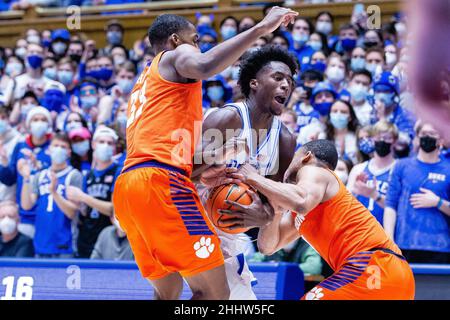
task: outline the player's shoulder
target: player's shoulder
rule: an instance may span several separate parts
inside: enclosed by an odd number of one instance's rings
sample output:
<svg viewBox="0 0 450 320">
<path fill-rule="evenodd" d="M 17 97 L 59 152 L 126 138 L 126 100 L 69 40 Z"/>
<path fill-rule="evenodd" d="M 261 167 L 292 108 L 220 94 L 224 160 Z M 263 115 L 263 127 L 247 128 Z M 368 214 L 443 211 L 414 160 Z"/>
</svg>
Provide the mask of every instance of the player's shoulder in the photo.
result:
<svg viewBox="0 0 450 320">
<path fill-rule="evenodd" d="M 238 109 L 232 105 L 228 104 L 208 114 L 204 121 L 204 127 L 207 128 L 221 128 L 221 127 L 229 129 L 238 129 L 242 127 L 242 121 Z"/>
</svg>

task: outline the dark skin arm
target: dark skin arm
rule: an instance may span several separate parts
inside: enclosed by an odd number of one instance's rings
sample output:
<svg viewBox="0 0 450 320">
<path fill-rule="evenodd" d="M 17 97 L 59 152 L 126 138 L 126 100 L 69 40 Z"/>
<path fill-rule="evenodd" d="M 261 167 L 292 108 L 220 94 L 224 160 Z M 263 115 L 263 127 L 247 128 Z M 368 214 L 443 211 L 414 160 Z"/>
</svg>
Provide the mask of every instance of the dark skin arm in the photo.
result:
<svg viewBox="0 0 450 320">
<path fill-rule="evenodd" d="M 282 24 L 286 26 L 293 22 L 298 13 L 286 8 L 274 7 L 262 21 L 252 28 L 216 46 L 205 53 L 201 53 L 196 46 L 188 44 L 182 44 L 176 47 L 176 49 L 166 52 L 162 57 L 159 66 L 159 70 L 165 79 L 173 82 L 184 83 L 188 82 L 187 79 L 203 80 L 221 72 L 226 68 L 232 64 L 259 38 L 274 31 Z"/>
<path fill-rule="evenodd" d="M 227 201 L 228 204 L 233 205 L 234 210 L 223 210 L 222 213 L 238 217 L 234 219 L 235 225 L 229 228 L 232 229 L 239 228 L 243 226 L 248 227 L 262 227 L 272 222 L 275 216 L 274 209 L 269 202 L 263 203 L 260 198 L 252 191 L 247 191 L 254 201 L 249 205 L 241 205 L 231 201 Z M 273 181 L 283 181 L 284 175 L 292 160 L 295 152 L 296 142 L 295 138 L 283 124 L 280 137 L 279 152 L 279 169 L 277 175 L 268 176 L 267 178 Z M 260 210 L 262 205 L 264 206 L 264 210 Z M 227 220 L 228 225 L 231 221 Z"/>
</svg>

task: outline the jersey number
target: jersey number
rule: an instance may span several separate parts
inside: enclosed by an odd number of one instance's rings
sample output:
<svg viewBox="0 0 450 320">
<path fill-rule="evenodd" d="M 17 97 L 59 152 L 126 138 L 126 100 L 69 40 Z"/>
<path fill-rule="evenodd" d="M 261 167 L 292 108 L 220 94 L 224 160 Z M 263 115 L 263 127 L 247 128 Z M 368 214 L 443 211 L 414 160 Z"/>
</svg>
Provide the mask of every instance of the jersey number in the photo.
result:
<svg viewBox="0 0 450 320">
<path fill-rule="evenodd" d="M 144 104 L 145 104 L 147 97 L 146 99 L 145 93 L 146 91 L 147 79 L 143 84 L 139 91 L 136 91 L 131 95 L 130 100 L 131 106 L 130 115 L 127 121 L 127 128 L 136 120 L 137 120 L 142 113 Z"/>
<path fill-rule="evenodd" d="M 6 287 L 5 291 L 5 295 L 0 298 L 2 300 L 30 300 L 32 299 L 34 280 L 32 277 L 26 276 L 18 278 L 16 287 L 15 296 L 13 294 L 15 278 L 14 276 L 10 276 L 3 279 L 2 284 Z"/>
</svg>

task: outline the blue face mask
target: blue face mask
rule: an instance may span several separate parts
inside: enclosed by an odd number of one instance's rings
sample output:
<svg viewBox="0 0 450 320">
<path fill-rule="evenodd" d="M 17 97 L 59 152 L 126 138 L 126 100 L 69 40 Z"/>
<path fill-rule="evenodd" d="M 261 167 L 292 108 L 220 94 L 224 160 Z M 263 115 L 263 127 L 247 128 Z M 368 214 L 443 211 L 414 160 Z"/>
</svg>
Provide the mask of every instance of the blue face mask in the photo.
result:
<svg viewBox="0 0 450 320">
<path fill-rule="evenodd" d="M 319 61 L 313 64 L 311 64 L 312 69 L 316 70 L 321 73 L 324 73 L 327 67 L 327 64 L 323 62 Z"/>
<path fill-rule="evenodd" d="M 296 44 L 302 45 L 306 43 L 309 39 L 309 36 L 306 34 L 294 34 L 293 33 L 292 38 Z"/>
<path fill-rule="evenodd" d="M 73 72 L 65 70 L 61 70 L 57 72 L 58 78 L 58 80 L 63 84 L 66 86 L 71 84 L 73 80 L 74 77 Z"/>
<path fill-rule="evenodd" d="M 374 142 L 372 139 L 368 138 L 361 138 L 359 142 L 359 150 L 364 154 L 368 155 L 374 152 L 375 150 Z"/>
<path fill-rule="evenodd" d="M 29 66 L 33 69 L 37 69 L 41 67 L 42 65 L 43 59 L 41 56 L 37 55 L 31 55 L 27 57 L 27 59 Z"/>
<path fill-rule="evenodd" d="M 52 162 L 52 163 L 60 165 L 66 162 L 68 158 L 68 153 L 66 149 L 58 146 L 56 147 L 51 147 L 50 154 Z"/>
<path fill-rule="evenodd" d="M 47 132 L 49 127 L 47 122 L 41 121 L 35 121 L 30 124 L 30 131 L 32 136 L 38 139 L 42 138 Z"/>
<path fill-rule="evenodd" d="M 86 155 L 90 148 L 90 144 L 89 140 L 86 140 L 72 144 L 72 148 L 74 153 L 82 157 Z"/>
<path fill-rule="evenodd" d="M 113 74 L 113 70 L 108 68 L 103 67 L 97 71 L 97 78 L 100 80 L 109 81 L 111 78 Z"/>
<path fill-rule="evenodd" d="M 113 147 L 105 143 L 98 143 L 96 146 L 95 153 L 95 157 L 99 160 L 103 162 L 107 162 L 110 161 L 113 155 Z"/>
<path fill-rule="evenodd" d="M 200 49 L 202 53 L 206 52 L 213 48 L 215 46 L 212 43 L 206 42 L 205 43 L 201 43 L 200 45 Z"/>
<path fill-rule="evenodd" d="M 117 84 L 120 89 L 121 89 L 124 94 L 129 94 L 132 90 L 134 86 L 134 82 L 132 80 L 124 79 L 119 79 L 118 81 L 117 79 Z"/>
<path fill-rule="evenodd" d="M 313 41 L 309 43 L 309 45 L 314 51 L 318 51 L 322 49 L 322 43 L 318 41 Z"/>
<path fill-rule="evenodd" d="M 347 52 L 352 50 L 356 47 L 356 43 L 357 43 L 356 39 L 353 39 L 345 38 L 341 40 L 341 42 L 343 50 L 347 51 Z"/>
<path fill-rule="evenodd" d="M 41 43 L 42 43 L 42 46 L 46 47 L 44 48 L 49 48 L 51 44 L 51 41 L 48 39 L 43 39 Z"/>
<path fill-rule="evenodd" d="M 209 87 L 207 90 L 207 94 L 210 100 L 217 102 L 222 100 L 224 94 L 224 90 L 223 87 L 219 86 L 212 86 L 214 87 Z"/>
<path fill-rule="evenodd" d="M 57 76 L 57 72 L 55 68 L 48 68 L 43 71 L 43 75 L 48 78 L 54 80 L 56 80 Z"/>
<path fill-rule="evenodd" d="M 349 117 L 347 114 L 337 113 L 330 113 L 330 121 L 334 128 L 339 129 L 343 129 L 347 127 L 349 121 Z"/>
<path fill-rule="evenodd" d="M 358 58 L 352 58 L 351 61 L 351 69 L 354 71 L 362 69 L 366 68 L 365 67 L 365 59 L 360 57 Z"/>
<path fill-rule="evenodd" d="M 0 135 L 3 135 L 9 128 L 9 122 L 8 124 L 7 120 L 0 120 Z"/>
<path fill-rule="evenodd" d="M 357 85 L 351 85 L 348 89 L 350 93 L 353 100 L 357 102 L 361 102 L 361 101 L 365 100 L 368 94 L 368 88 L 360 84 Z"/>
<path fill-rule="evenodd" d="M 313 108 L 317 111 L 318 111 L 321 116 L 325 116 L 329 115 L 333 102 L 325 102 L 321 103 L 315 103 L 313 104 Z"/>
<path fill-rule="evenodd" d="M 127 123 L 127 119 L 128 121 L 126 114 L 122 114 L 118 116 L 116 120 L 118 124 L 121 128 L 125 128 Z"/>
<path fill-rule="evenodd" d="M 83 109 L 89 109 L 97 105 L 98 99 L 96 96 L 82 96 L 81 98 L 80 96 L 81 105 Z"/>
<path fill-rule="evenodd" d="M 54 111 L 58 113 L 61 111 L 61 108 L 63 104 L 63 94 L 61 91 L 57 90 L 50 89 L 45 92 L 44 95 L 42 102 L 43 106 L 47 108 L 50 111 Z"/>
<path fill-rule="evenodd" d="M 390 93 L 378 92 L 380 93 L 375 93 L 374 96 L 375 100 L 377 100 L 381 102 L 386 106 L 390 106 L 394 104 L 395 93 Z"/>
<path fill-rule="evenodd" d="M 122 33 L 118 31 L 108 31 L 106 37 L 107 35 L 107 41 L 112 45 L 117 45 L 121 43 L 122 41 Z"/>
<path fill-rule="evenodd" d="M 229 26 L 223 26 L 221 29 L 221 34 L 224 41 L 229 39 L 233 37 L 237 34 L 237 29 L 233 27 Z"/>
</svg>

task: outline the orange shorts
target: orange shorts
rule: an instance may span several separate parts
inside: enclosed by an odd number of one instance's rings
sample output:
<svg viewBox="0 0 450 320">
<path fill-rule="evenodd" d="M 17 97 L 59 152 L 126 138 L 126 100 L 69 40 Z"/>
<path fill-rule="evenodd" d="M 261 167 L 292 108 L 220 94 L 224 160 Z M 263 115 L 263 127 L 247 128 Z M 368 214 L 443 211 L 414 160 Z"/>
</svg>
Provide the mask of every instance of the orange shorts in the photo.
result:
<svg viewBox="0 0 450 320">
<path fill-rule="evenodd" d="M 407 261 L 393 254 L 378 250 L 361 252 L 348 259 L 342 267 L 331 276 L 320 283 L 314 288 L 303 296 L 302 300 L 413 300 L 415 292 L 415 284 L 412 271 Z"/>
<path fill-rule="evenodd" d="M 185 278 L 217 267 L 224 264 L 224 260 L 220 247 L 220 242 L 201 204 L 195 188 L 189 178 L 180 173 L 156 167 L 141 167 L 136 169 L 122 173 L 118 178 L 114 187 L 113 202 L 116 216 L 121 226 L 126 233 L 141 273 L 146 278 L 153 280 L 159 279 L 171 273 L 178 272 Z"/>
</svg>

